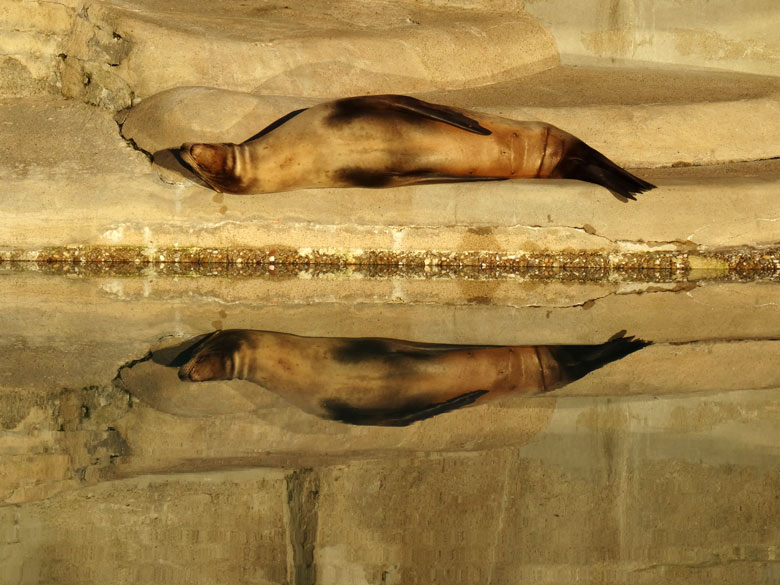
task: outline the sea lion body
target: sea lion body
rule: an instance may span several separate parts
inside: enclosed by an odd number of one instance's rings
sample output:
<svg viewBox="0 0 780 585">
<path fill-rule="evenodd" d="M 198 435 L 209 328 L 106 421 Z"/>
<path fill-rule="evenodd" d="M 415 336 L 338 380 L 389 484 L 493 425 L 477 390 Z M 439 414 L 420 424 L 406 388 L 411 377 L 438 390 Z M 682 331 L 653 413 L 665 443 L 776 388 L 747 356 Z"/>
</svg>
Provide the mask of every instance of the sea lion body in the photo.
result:
<svg viewBox="0 0 780 585">
<path fill-rule="evenodd" d="M 612 343 L 613 348 L 584 369 L 580 365 L 588 360 L 573 360 L 570 348 L 603 346 L 466 346 L 416 343 L 393 339 L 304 337 L 283 333 L 249 330 L 225 330 L 214 333 L 197 346 L 179 370 L 180 379 L 194 381 L 241 379 L 248 380 L 278 394 L 307 412 L 326 418 L 357 424 L 403 425 L 490 398 L 509 393 L 537 393 L 555 389 L 610 361 L 643 347 L 646 343 L 623 338 Z"/>
<path fill-rule="evenodd" d="M 554 126 L 539 122 L 523 122 L 462 109 L 432 104 L 406 96 L 385 95 L 347 98 L 321 104 L 289 114 L 241 145 L 223 143 L 215 144 L 191 143 L 181 145 L 181 158 L 207 183 L 218 191 L 241 194 L 275 192 L 306 188 L 339 187 L 390 187 L 423 183 L 532 178 L 576 178 L 604 184 L 615 192 L 628 197 L 654 187 L 628 173 L 572 135 Z"/>
</svg>

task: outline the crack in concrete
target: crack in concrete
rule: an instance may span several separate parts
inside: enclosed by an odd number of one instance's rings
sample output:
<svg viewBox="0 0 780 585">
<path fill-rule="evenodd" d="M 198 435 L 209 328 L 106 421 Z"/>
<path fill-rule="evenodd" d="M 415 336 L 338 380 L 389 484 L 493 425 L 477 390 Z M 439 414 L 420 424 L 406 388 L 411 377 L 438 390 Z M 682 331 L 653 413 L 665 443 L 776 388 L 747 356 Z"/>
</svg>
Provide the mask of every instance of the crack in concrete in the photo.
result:
<svg viewBox="0 0 780 585">
<path fill-rule="evenodd" d="M 514 450 L 509 450 L 507 456 L 511 458 L 510 462 L 504 466 L 504 475 L 502 484 L 501 499 L 498 517 L 496 522 L 494 543 L 491 549 L 491 559 L 486 584 L 493 585 L 494 573 L 497 564 L 497 552 L 500 546 L 502 535 L 504 531 L 507 506 L 509 498 L 509 484 L 510 468 L 514 466 L 515 460 L 513 456 Z"/>
<path fill-rule="evenodd" d="M 315 557 L 315 550 L 318 522 L 319 478 L 316 471 L 310 468 L 304 468 L 295 471 L 286 477 L 288 513 L 287 522 L 289 539 L 288 546 L 288 582 L 292 585 L 315 585 L 317 575 Z"/>
</svg>

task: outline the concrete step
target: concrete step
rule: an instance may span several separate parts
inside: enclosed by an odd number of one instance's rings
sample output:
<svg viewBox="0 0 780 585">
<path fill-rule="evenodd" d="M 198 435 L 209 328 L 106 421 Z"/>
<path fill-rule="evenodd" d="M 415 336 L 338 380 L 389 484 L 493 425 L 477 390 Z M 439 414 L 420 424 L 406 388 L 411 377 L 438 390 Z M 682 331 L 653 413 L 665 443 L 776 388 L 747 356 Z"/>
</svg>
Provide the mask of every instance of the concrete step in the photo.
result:
<svg viewBox="0 0 780 585">
<path fill-rule="evenodd" d="M 626 205 L 600 187 L 576 181 L 534 181 L 416 186 L 389 190 L 337 189 L 308 190 L 259 196 L 221 195 L 182 178 L 174 185 L 162 182 L 144 155 L 125 143 L 108 114 L 79 103 L 49 98 L 5 100 L 0 103 L 2 174 L 7 191 L 0 240 L 4 259 L 39 259 L 92 254 L 96 248 L 107 251 L 103 259 L 152 260 L 223 260 L 237 256 L 208 254 L 208 249 L 252 251 L 245 261 L 287 262 L 482 263 L 509 266 L 522 264 L 529 254 L 600 255 L 602 263 L 639 252 L 687 255 L 748 246 L 771 246 L 780 240 L 780 224 L 777 220 L 777 195 L 780 190 L 780 160 L 721 167 L 644 170 L 640 174 L 660 187 Z"/>
<path fill-rule="evenodd" d="M 554 124 L 577 136 L 622 166 L 635 168 L 680 165 L 704 165 L 780 157 L 780 78 L 736 73 L 656 67 L 615 68 L 560 66 L 535 74 L 474 88 L 454 89 L 414 94 L 424 100 L 495 114 L 517 120 L 538 120 Z M 182 87 L 154 95 L 120 116 L 124 135 L 150 154 L 189 141 L 243 141 L 288 112 L 322 101 L 313 98 L 258 95 L 201 87 Z"/>
<path fill-rule="evenodd" d="M 261 5 L 234 1 L 221 3 L 217 12 L 209 1 L 195 0 L 160 3 L 153 0 L 91 0 L 75 15 L 62 72 L 63 93 L 115 109 L 169 88 L 187 85 L 211 85 L 233 90 L 286 95 L 332 96 L 393 91 L 408 92 L 477 85 L 543 70 L 558 63 L 558 53 L 552 36 L 514 0 L 498 0 L 487 5 L 470 2 L 352 2 L 341 0 L 325 3 L 297 0 Z"/>
</svg>

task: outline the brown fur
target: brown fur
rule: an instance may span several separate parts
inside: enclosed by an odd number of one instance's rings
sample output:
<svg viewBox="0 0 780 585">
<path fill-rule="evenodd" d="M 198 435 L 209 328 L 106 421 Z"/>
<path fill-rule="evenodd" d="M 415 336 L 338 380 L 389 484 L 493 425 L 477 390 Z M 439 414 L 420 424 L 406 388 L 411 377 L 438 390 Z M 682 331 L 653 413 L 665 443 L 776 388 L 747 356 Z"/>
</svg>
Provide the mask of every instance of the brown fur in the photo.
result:
<svg viewBox="0 0 780 585">
<path fill-rule="evenodd" d="M 203 180 L 218 191 L 241 194 L 274 192 L 305 188 L 338 187 L 389 187 L 434 182 L 534 178 L 572 178 L 599 183 L 625 198 L 654 187 L 628 173 L 572 135 L 551 125 L 539 122 L 522 122 L 471 111 L 428 103 L 406 96 L 385 95 L 349 98 L 320 104 L 306 110 L 292 113 L 241 145 L 188 143 L 181 146 L 180 156 Z"/>
<path fill-rule="evenodd" d="M 179 371 L 180 379 L 192 381 L 242 379 L 251 381 L 279 395 L 308 412 L 323 417 L 359 424 L 401 425 L 507 393 L 537 393 L 554 389 L 647 344 L 623 338 L 598 346 L 460 346 L 429 344 L 377 338 L 331 338 L 303 337 L 283 333 L 249 330 L 224 330 L 207 337 L 189 353 Z"/>
</svg>

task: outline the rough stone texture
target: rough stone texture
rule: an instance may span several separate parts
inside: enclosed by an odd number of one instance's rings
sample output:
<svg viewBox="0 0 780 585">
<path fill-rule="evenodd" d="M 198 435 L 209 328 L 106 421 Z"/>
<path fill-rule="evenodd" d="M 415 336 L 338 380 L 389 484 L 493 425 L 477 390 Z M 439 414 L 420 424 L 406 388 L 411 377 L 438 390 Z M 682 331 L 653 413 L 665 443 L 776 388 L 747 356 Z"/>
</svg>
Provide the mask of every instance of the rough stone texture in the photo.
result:
<svg viewBox="0 0 780 585">
<path fill-rule="evenodd" d="M 288 573 L 288 545 L 291 536 L 285 473 L 277 469 L 197 475 L 163 475 L 113 482 L 61 495 L 44 501 L 0 509 L 0 521 L 7 529 L 0 541 L 0 582 L 6 585 L 105 583 L 134 585 L 140 583 L 187 583 L 206 582 L 215 584 L 254 583 L 261 585 L 293 582 Z"/>
<path fill-rule="evenodd" d="M 592 0 L 574 3 L 564 0 L 526 0 L 525 9 L 538 19 L 554 36 L 563 59 L 567 61 L 642 61 L 676 63 L 696 67 L 711 67 L 771 75 L 780 75 L 780 38 L 777 33 L 780 22 L 780 13 L 773 2 L 757 0 L 745 3 L 735 3 L 728 0 L 691 0 L 684 2 L 672 0 Z"/>
<path fill-rule="evenodd" d="M 659 402 L 590 401 L 586 404 L 560 403 L 546 431 L 524 447 L 457 456 L 420 456 L 331 468 L 321 474 L 316 557 L 318 583 L 354 585 L 369 583 L 563 583 L 660 583 L 672 580 L 693 583 L 774 582 L 780 576 L 774 554 L 780 531 L 777 521 L 780 472 L 777 465 L 777 409 L 765 410 L 766 399 L 777 405 L 775 394 L 745 393 L 738 397 L 722 396 Z M 753 427 L 756 432 L 735 443 L 733 428 Z"/>
<path fill-rule="evenodd" d="M 576 284 L 541 285 L 537 282 L 308 278 L 298 279 L 162 278 L 92 277 L 69 279 L 32 273 L 5 274 L 0 282 L 6 292 L 2 324 L 6 333 L 0 375 L 6 436 L 3 445 L 12 470 L 2 491 L 6 502 L 40 498 L 77 485 L 124 475 L 172 469 L 191 470 L 242 464 L 313 464 L 319 460 L 352 458 L 399 451 L 473 449 L 524 444 L 544 429 L 556 405 L 556 396 L 651 395 L 780 387 L 778 364 L 778 284 L 769 283 L 703 283 L 696 288 L 652 285 Z M 277 330 L 311 335 L 392 337 L 430 342 L 512 344 L 601 343 L 621 329 L 658 343 L 546 397 L 510 399 L 456 412 L 407 429 L 358 428 L 315 419 L 250 383 L 183 384 L 174 370 L 146 361 L 138 362 L 160 338 L 169 335 L 190 336 L 222 327 Z M 105 336 L 122 322 L 123 336 Z M 732 344 L 715 340 L 750 339 Z"/>
<path fill-rule="evenodd" d="M 63 93 L 115 110 L 165 89 L 185 85 L 211 85 L 228 89 L 282 95 L 330 96 L 393 91 L 417 91 L 482 84 L 542 70 L 559 62 L 553 38 L 515 3 L 498 3 L 491 9 L 464 8 L 461 3 L 405 3 L 376 1 L 357 4 L 345 2 L 323 4 L 306 0 L 256 6 L 234 1 L 221 3 L 218 15 L 209 2 L 167 2 L 164 8 L 154 1 L 85 1 L 67 48 L 63 72 Z"/>
<path fill-rule="evenodd" d="M 58 72 L 60 61 L 59 55 L 63 52 L 79 0 L 60 0 L 56 2 L 44 0 L 0 0 L 0 96 L 23 96 L 53 93 L 59 93 L 59 77 Z"/>
</svg>

